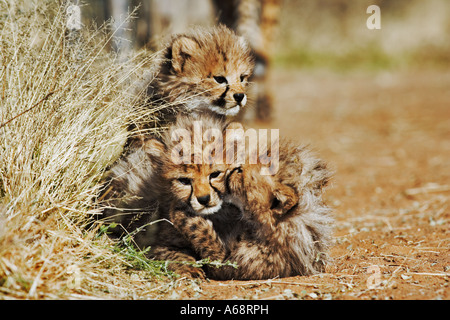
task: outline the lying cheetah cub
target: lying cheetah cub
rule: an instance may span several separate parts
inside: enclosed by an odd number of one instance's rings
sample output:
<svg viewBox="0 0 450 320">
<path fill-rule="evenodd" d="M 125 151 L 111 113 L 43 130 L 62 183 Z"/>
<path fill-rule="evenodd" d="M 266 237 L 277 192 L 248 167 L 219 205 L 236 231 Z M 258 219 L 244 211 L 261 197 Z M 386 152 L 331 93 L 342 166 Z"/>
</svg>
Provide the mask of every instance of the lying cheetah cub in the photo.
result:
<svg viewBox="0 0 450 320">
<path fill-rule="evenodd" d="M 190 217 L 180 210 L 171 212 L 173 223 L 184 237 L 189 240 L 201 258 L 210 258 L 211 260 L 230 261 L 237 263 L 237 269 L 231 267 L 211 268 L 206 269 L 209 277 L 220 279 L 263 279 L 301 275 L 308 275 L 321 271 L 327 261 L 326 252 L 331 239 L 332 221 L 329 208 L 325 206 L 321 198 L 322 189 L 330 178 L 330 173 L 323 162 L 313 157 L 307 148 L 294 146 L 288 142 L 280 146 L 280 170 L 274 175 L 261 175 L 262 164 L 245 164 L 229 172 L 227 186 L 232 194 L 241 201 L 244 217 L 233 231 L 234 235 L 224 240 L 208 222 L 200 217 Z M 196 230 L 195 234 L 190 230 Z"/>
<path fill-rule="evenodd" d="M 194 251 L 191 243 L 176 230 L 183 227 L 177 224 L 172 213 L 179 211 L 193 219 L 199 217 L 212 228 L 221 239 L 226 239 L 233 234 L 233 230 L 242 218 L 241 211 L 231 200 L 226 187 L 226 177 L 231 166 L 226 164 L 224 148 L 228 125 L 223 121 L 209 115 L 203 115 L 195 118 L 188 116 L 179 116 L 176 123 L 172 126 L 159 144 L 154 140 L 155 146 L 153 150 L 159 148 L 161 168 L 159 174 L 161 181 L 161 201 L 165 204 L 160 206 L 159 218 L 164 218 L 172 223 L 159 223 L 155 239 L 151 245 L 150 256 L 157 260 L 185 262 L 194 262 L 200 259 L 200 255 L 209 256 L 208 248 L 199 247 L 198 252 Z M 169 268 L 178 273 L 193 276 L 203 276 L 203 271 L 190 265 L 175 263 L 170 263 Z M 199 237 L 203 236 L 191 226 L 187 231 Z M 222 241 L 216 238 L 211 241 Z"/>
<path fill-rule="evenodd" d="M 176 121 L 163 136 L 161 140 L 152 138 L 145 141 L 140 157 L 130 157 L 115 168 L 118 179 L 112 181 L 113 189 L 129 195 L 129 201 L 121 203 L 123 209 L 109 208 L 105 210 L 106 220 L 122 223 L 115 230 L 120 237 L 125 232 L 134 232 L 139 226 L 144 228 L 134 236 L 135 243 L 141 248 L 151 246 L 150 258 L 171 262 L 168 268 L 176 273 L 194 276 L 203 276 L 202 269 L 193 267 L 185 262 L 192 263 L 200 259 L 190 244 L 176 229 L 170 211 L 179 210 L 192 217 L 201 217 L 225 239 L 241 217 L 241 212 L 237 206 L 230 202 L 226 187 L 226 177 L 229 167 L 224 161 L 223 142 L 227 126 L 225 122 L 210 114 L 204 114 L 197 117 L 179 115 Z M 166 219 L 150 227 L 144 225 L 160 219 Z M 139 165 L 132 161 L 143 162 L 146 166 Z M 195 229 L 189 231 L 195 233 Z"/>
</svg>

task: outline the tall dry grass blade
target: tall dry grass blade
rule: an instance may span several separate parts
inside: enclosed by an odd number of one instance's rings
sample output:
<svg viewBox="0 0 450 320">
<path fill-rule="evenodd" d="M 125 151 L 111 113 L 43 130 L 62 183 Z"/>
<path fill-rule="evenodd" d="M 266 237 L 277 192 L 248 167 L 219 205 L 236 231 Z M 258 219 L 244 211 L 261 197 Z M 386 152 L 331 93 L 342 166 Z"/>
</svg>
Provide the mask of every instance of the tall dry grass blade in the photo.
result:
<svg viewBox="0 0 450 320">
<path fill-rule="evenodd" d="M 105 170 L 120 154 L 128 134 L 126 129 L 135 112 L 135 104 L 141 99 L 132 93 L 141 66 L 149 64 L 149 56 L 137 53 L 124 62 L 106 50 L 112 36 L 104 30 L 80 30 L 77 42 L 67 38 L 65 6 L 59 6 L 53 1 L 0 1 L 0 240 L 0 298 L 59 298 L 92 297 L 136 298 L 138 292 L 149 292 L 155 286 L 151 270 L 136 277 L 143 277 L 138 281 L 130 276 L 129 268 L 134 265 L 128 252 L 126 257 L 98 226 L 86 229 L 92 217 L 99 213 L 96 202 Z M 147 107 L 146 117 L 151 119 L 152 111 Z M 71 285 L 74 276 L 79 287 Z"/>
</svg>

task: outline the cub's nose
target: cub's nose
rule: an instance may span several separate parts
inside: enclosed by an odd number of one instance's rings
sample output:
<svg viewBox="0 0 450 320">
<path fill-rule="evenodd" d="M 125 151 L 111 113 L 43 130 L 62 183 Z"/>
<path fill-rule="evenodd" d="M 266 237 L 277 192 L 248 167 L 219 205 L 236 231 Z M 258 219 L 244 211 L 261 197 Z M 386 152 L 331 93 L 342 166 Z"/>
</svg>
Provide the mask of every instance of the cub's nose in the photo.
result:
<svg viewBox="0 0 450 320">
<path fill-rule="evenodd" d="M 233 96 L 236 102 L 238 103 L 242 102 L 243 98 L 244 100 L 245 94 L 243 93 L 235 93 Z"/>
<path fill-rule="evenodd" d="M 198 202 L 202 205 L 204 205 L 204 206 L 208 204 L 210 200 L 210 195 L 204 195 L 206 196 L 197 197 Z"/>
</svg>

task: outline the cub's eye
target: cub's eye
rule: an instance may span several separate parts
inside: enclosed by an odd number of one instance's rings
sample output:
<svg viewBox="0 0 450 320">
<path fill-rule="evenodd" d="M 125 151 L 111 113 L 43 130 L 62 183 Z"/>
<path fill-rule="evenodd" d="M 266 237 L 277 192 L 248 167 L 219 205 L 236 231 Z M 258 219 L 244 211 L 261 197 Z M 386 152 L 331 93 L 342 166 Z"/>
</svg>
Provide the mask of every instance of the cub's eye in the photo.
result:
<svg viewBox="0 0 450 320">
<path fill-rule="evenodd" d="M 237 167 L 235 168 L 230 172 L 229 176 L 232 176 L 234 174 L 242 174 L 243 172 L 243 171 L 241 167 Z"/>
<path fill-rule="evenodd" d="M 225 77 L 221 76 L 214 76 L 214 80 L 218 83 L 220 84 L 225 83 L 227 83 L 227 79 Z"/>
<path fill-rule="evenodd" d="M 177 181 L 184 185 L 190 185 L 191 183 L 191 179 L 187 178 L 178 178 Z"/>
<path fill-rule="evenodd" d="M 240 77 L 240 81 L 243 82 L 247 77 L 247 75 L 241 75 Z"/>
<path fill-rule="evenodd" d="M 212 173 L 211 172 L 210 177 L 212 179 L 216 178 L 222 173 L 219 171 L 217 171 Z"/>
</svg>

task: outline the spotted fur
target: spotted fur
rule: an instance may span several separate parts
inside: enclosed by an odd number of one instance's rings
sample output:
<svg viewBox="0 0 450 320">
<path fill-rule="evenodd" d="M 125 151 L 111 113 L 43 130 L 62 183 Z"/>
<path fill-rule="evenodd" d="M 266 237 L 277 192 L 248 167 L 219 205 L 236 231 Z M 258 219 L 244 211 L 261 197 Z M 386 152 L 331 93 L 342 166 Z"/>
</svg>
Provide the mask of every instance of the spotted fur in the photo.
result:
<svg viewBox="0 0 450 320">
<path fill-rule="evenodd" d="M 184 219 L 185 223 L 179 225 L 180 232 L 189 240 L 200 257 L 223 261 L 231 261 L 239 264 L 237 269 L 227 266 L 220 268 L 207 268 L 208 276 L 219 279 L 263 279 L 301 275 L 308 275 L 322 271 L 328 259 L 327 250 L 330 245 L 333 219 L 330 210 L 321 199 L 322 189 L 330 180 L 330 173 L 327 169 L 325 163 L 311 155 L 310 151 L 304 147 L 297 147 L 289 143 L 283 143 L 280 149 L 280 169 L 274 176 L 261 175 L 261 165 L 246 164 L 239 168 L 233 169 L 228 178 L 228 189 L 241 203 L 244 218 L 234 227 L 233 234 L 224 239 L 211 226 L 199 217 L 190 222 L 196 225 L 195 229 L 203 231 L 194 234 L 187 229 L 189 218 L 183 217 L 183 211 L 174 212 L 179 221 Z"/>
<path fill-rule="evenodd" d="M 157 260 L 164 260 L 170 262 L 169 269 L 181 274 L 192 276 L 202 276 L 202 271 L 188 263 L 200 259 L 199 255 L 194 251 L 189 241 L 178 232 L 172 212 L 181 211 L 192 218 L 199 217 L 208 221 L 225 240 L 233 227 L 233 222 L 240 220 L 241 210 L 229 200 L 226 185 L 226 175 L 229 168 L 223 160 L 214 162 L 216 152 L 211 146 L 215 146 L 214 133 L 224 134 L 227 126 L 225 121 L 207 113 L 195 117 L 191 115 L 179 115 L 176 122 L 170 126 L 161 139 L 149 138 L 141 147 L 122 159 L 114 168 L 107 188 L 114 197 L 108 198 L 105 202 L 107 206 L 104 211 L 104 219 L 109 222 L 115 222 L 120 225 L 114 230 L 119 237 L 129 233 L 135 233 L 134 238 L 135 242 L 140 248 L 151 247 L 149 256 Z M 201 150 L 211 151 L 203 153 L 200 164 L 196 151 Z M 190 224 L 189 229 L 192 234 L 197 232 Z M 156 220 L 163 220 L 158 223 L 147 225 Z M 220 158 L 226 155 L 217 153 Z M 196 134 L 198 130 L 202 131 L 200 135 Z M 218 216 L 218 212 L 227 212 Z M 190 150 L 186 154 L 183 150 Z M 181 152 L 183 157 L 179 158 Z"/>
<path fill-rule="evenodd" d="M 233 31 L 221 25 L 210 29 L 200 28 L 195 28 L 184 34 L 177 34 L 173 36 L 161 53 L 160 62 L 157 66 L 155 76 L 148 88 L 148 93 L 152 100 L 170 106 L 163 111 L 174 114 L 183 111 L 190 113 L 207 109 L 221 116 L 235 116 L 246 105 L 247 99 L 246 91 L 249 79 L 252 74 L 254 63 L 249 45 L 243 37 L 239 37 Z"/>
<path fill-rule="evenodd" d="M 216 13 L 219 18 L 219 22 L 224 24 L 235 30 L 238 35 L 242 36 L 248 40 L 253 51 L 255 59 L 255 67 L 253 76 L 251 80 L 253 84 L 252 89 L 253 93 L 256 97 L 256 118 L 262 120 L 270 120 L 272 116 L 272 95 L 268 79 L 268 72 L 270 68 L 271 52 L 274 37 L 278 25 L 282 0 L 213 0 Z"/>
</svg>

